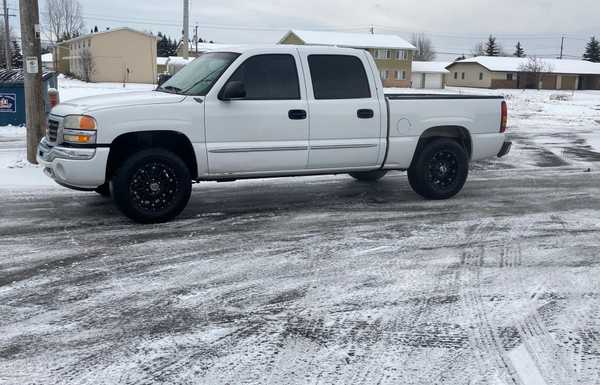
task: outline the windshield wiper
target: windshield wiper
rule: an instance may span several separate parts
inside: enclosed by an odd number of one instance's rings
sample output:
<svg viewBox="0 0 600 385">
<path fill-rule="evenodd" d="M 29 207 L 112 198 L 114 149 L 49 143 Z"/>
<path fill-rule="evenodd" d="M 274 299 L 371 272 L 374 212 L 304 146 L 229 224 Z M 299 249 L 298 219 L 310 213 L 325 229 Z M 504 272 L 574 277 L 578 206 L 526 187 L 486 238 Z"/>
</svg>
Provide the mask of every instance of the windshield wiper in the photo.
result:
<svg viewBox="0 0 600 385">
<path fill-rule="evenodd" d="M 182 89 L 178 87 L 169 85 L 167 86 L 158 88 L 160 89 L 158 90 L 164 90 L 171 93 L 178 93 L 182 91 Z"/>
</svg>

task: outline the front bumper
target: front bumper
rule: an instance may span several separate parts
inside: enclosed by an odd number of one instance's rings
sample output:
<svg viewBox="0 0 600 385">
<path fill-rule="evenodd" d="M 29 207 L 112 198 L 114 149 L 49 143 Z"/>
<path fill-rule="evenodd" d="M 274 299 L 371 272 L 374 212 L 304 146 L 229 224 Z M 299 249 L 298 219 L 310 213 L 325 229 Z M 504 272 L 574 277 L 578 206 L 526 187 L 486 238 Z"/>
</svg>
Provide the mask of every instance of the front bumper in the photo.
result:
<svg viewBox="0 0 600 385">
<path fill-rule="evenodd" d="M 61 185 L 75 189 L 86 190 L 92 190 L 105 183 L 106 169 L 109 151 L 109 148 L 76 148 L 61 146 L 50 146 L 44 137 L 38 146 L 37 157 L 38 163 L 44 167 L 44 173 Z"/>
<path fill-rule="evenodd" d="M 505 142 L 504 142 L 501 149 L 497 155 L 498 158 L 501 158 L 507 155 L 510 151 L 512 147 L 512 143 L 513 142 L 507 141 Z"/>
</svg>

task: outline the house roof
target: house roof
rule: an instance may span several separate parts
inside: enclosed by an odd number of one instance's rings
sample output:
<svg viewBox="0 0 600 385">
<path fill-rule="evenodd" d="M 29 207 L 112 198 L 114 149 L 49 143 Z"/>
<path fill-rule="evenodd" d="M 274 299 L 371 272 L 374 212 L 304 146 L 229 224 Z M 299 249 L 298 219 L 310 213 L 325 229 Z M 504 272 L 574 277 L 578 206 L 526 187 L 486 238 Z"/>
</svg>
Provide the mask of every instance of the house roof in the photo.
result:
<svg viewBox="0 0 600 385">
<path fill-rule="evenodd" d="M 120 28 L 115 28 L 103 31 L 95 32 L 90 34 L 82 35 L 78 37 L 69 40 L 63 41 L 59 44 L 64 44 L 69 43 L 80 40 L 101 35 L 107 34 L 120 31 L 127 31 L 137 33 L 149 37 L 157 39 L 159 38 L 157 36 L 150 33 L 140 31 L 127 27 L 118 27 Z"/>
<path fill-rule="evenodd" d="M 441 62 L 431 61 L 427 62 L 415 61 L 412 64 L 412 72 L 423 73 L 439 73 L 443 74 L 451 72 L 446 69 L 450 63 L 448 62 Z"/>
<path fill-rule="evenodd" d="M 198 51 L 200 52 L 204 52 L 212 50 L 219 50 L 227 48 L 233 46 L 233 44 L 225 44 L 213 43 L 201 42 L 203 43 L 198 43 Z M 189 41 L 188 44 L 189 50 L 190 52 L 194 52 L 196 48 L 196 43 L 192 42 L 194 41 Z M 179 41 L 178 48 L 183 44 L 183 41 Z M 234 46 L 238 46 L 237 44 Z"/>
<path fill-rule="evenodd" d="M 481 56 L 462 60 L 450 64 L 447 68 L 451 68 L 453 65 L 463 63 L 473 63 L 478 64 L 493 72 L 519 72 L 522 66 L 528 63 L 529 58 L 503 57 L 493 57 Z M 539 58 L 545 65 L 549 67 L 549 73 L 566 74 L 600 75 L 600 63 L 596 63 L 580 60 L 571 60 L 553 59 Z"/>
<path fill-rule="evenodd" d="M 353 48 L 369 48 L 398 49 L 415 50 L 416 48 L 407 41 L 397 35 L 385 34 L 354 33 L 334 32 L 320 31 L 298 30 L 293 29 L 289 31 L 279 42 L 279 44 L 283 43 L 291 34 L 295 35 L 308 45 L 323 45 L 344 47 Z"/>
</svg>

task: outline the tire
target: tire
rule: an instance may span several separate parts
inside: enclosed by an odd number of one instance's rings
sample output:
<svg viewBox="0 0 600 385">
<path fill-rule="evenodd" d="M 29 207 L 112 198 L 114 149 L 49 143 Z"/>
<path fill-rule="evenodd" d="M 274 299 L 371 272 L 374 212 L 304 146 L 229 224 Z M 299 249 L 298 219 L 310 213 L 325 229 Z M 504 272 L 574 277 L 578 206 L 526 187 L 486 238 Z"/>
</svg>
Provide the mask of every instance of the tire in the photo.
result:
<svg viewBox="0 0 600 385">
<path fill-rule="evenodd" d="M 424 146 L 417 154 L 411 166 L 408 171 L 408 180 L 413 190 L 418 194 L 427 199 L 436 200 L 444 200 L 453 197 L 461 191 L 467 179 L 469 170 L 469 158 L 464 148 L 458 142 L 448 139 L 443 138 L 433 140 Z"/>
<path fill-rule="evenodd" d="M 94 191 L 100 195 L 104 197 L 110 197 L 111 193 L 110 192 L 110 188 L 109 183 L 106 183 L 96 188 Z"/>
<path fill-rule="evenodd" d="M 355 172 L 349 173 L 350 176 L 359 181 L 364 182 L 376 182 L 383 178 L 387 173 L 387 171 L 383 170 L 373 170 L 375 171 L 361 172 Z"/>
<path fill-rule="evenodd" d="M 192 183 L 189 169 L 181 158 L 169 151 L 161 149 L 147 149 L 134 154 L 123 162 L 111 180 L 113 198 L 118 208 L 128 217 L 137 223 L 159 223 L 169 221 L 181 213 L 189 201 Z"/>
</svg>

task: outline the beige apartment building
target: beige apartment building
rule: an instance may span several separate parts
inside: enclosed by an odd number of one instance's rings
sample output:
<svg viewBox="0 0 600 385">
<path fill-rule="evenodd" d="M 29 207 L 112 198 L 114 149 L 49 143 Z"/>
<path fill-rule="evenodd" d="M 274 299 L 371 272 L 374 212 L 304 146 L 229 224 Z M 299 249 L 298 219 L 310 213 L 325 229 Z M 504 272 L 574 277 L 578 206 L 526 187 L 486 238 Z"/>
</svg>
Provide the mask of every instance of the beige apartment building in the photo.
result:
<svg viewBox="0 0 600 385">
<path fill-rule="evenodd" d="M 86 61 L 91 59 L 92 69 L 90 76 L 91 82 L 155 83 L 157 80 L 157 36 L 127 28 L 119 28 L 86 35 L 62 42 L 55 48 L 56 67 L 60 72 L 70 73 L 79 78 L 85 78 L 84 73 L 86 69 Z"/>
<path fill-rule="evenodd" d="M 524 71 L 523 66 L 527 64 L 530 59 L 526 58 L 506 57 L 475 57 L 451 63 L 447 68 L 450 72 L 447 82 L 448 86 L 500 89 L 535 89 L 539 88 L 553 90 L 600 90 L 600 64 L 577 60 L 555 59 L 537 59 L 543 64 L 544 72 L 539 75 Z"/>
<path fill-rule="evenodd" d="M 396 87 L 407 88 L 411 86 L 412 68 L 415 47 L 405 40 L 396 35 L 357 33 L 325 32 L 320 31 L 291 30 L 278 42 L 281 44 L 333 46 L 368 50 L 374 56 L 384 87 Z"/>
</svg>

